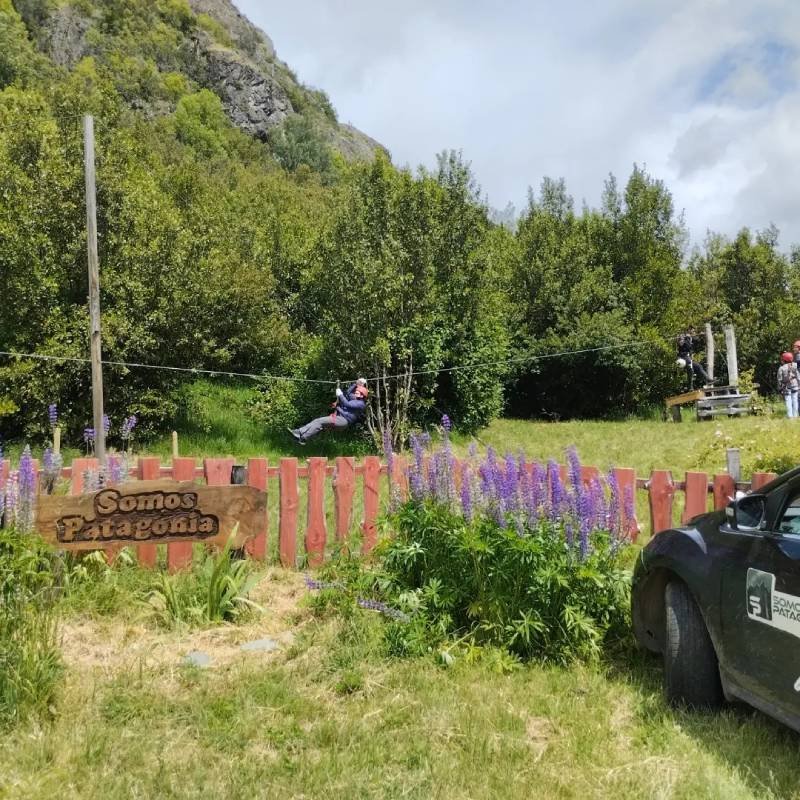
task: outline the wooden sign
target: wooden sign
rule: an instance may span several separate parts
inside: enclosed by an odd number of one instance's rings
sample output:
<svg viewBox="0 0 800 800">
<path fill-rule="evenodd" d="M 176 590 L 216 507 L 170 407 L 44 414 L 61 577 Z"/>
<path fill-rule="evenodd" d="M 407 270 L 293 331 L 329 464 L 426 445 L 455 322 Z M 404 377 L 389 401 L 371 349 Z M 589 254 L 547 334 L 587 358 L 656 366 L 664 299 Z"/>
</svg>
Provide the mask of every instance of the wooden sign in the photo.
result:
<svg viewBox="0 0 800 800">
<path fill-rule="evenodd" d="M 266 512 L 266 493 L 251 487 L 241 485 L 207 486 L 188 482 L 160 481 L 138 481 L 79 496 L 39 496 L 36 528 L 43 538 L 60 549 L 97 549 L 107 544 L 165 543 L 179 541 L 196 541 L 224 545 L 238 524 L 237 534 L 233 546 L 241 547 L 245 541 L 262 531 Z"/>
</svg>

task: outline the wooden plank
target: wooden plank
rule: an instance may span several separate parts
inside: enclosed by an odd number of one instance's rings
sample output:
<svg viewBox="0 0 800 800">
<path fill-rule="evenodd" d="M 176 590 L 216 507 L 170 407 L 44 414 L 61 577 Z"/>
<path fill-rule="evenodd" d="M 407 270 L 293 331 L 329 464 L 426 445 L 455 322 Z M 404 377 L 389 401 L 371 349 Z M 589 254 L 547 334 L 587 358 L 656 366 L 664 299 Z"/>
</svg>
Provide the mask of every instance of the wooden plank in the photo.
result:
<svg viewBox="0 0 800 800">
<path fill-rule="evenodd" d="M 207 487 L 188 482 L 158 480 L 134 482 L 79 496 L 40 496 L 38 503 L 37 528 L 43 538 L 64 549 L 86 550 L 116 544 L 135 544 L 145 542 L 154 548 L 153 542 L 200 541 L 223 545 L 238 523 L 238 535 L 234 544 L 239 546 L 260 530 L 260 519 L 266 511 L 266 498 L 264 493 L 247 486 Z"/>
<path fill-rule="evenodd" d="M 353 501 L 355 486 L 355 463 L 353 458 L 347 457 L 336 457 L 336 477 L 334 481 L 335 529 L 336 540 L 343 543 L 348 538 L 351 529 Z"/>
<path fill-rule="evenodd" d="M 138 461 L 138 479 L 141 481 L 159 480 L 161 476 L 161 466 L 159 457 L 140 457 Z M 157 545 L 148 543 L 137 546 L 137 557 L 139 565 L 146 568 L 155 568 L 157 561 Z"/>
<path fill-rule="evenodd" d="M 393 459 L 392 470 L 392 481 L 396 495 L 396 499 L 403 503 L 407 501 L 409 496 L 408 465 L 406 457 L 399 455 L 395 455 Z"/>
<path fill-rule="evenodd" d="M 281 458 L 279 467 L 280 471 L 279 480 L 280 500 L 279 545 L 279 556 L 282 566 L 296 568 L 297 548 L 298 485 L 297 481 L 298 463 L 296 458 Z"/>
<path fill-rule="evenodd" d="M 757 491 L 777 477 L 777 473 L 771 472 L 753 472 L 751 480 L 751 487 L 752 491 Z"/>
<path fill-rule="evenodd" d="M 193 557 L 193 542 L 174 542 L 167 545 L 167 565 L 169 572 L 173 573 L 192 565 Z M 172 464 L 172 476 L 175 481 L 184 482 L 193 482 L 195 475 L 196 464 L 194 458 L 187 458 L 175 457 Z"/>
<path fill-rule="evenodd" d="M 327 532 L 325 510 L 325 491 L 327 458 L 313 457 L 308 460 L 307 524 L 305 538 L 305 548 L 309 566 L 313 568 L 323 564 L 327 537 Z"/>
<path fill-rule="evenodd" d="M 671 473 L 667 470 L 656 470 L 651 474 L 649 492 L 649 499 L 651 522 L 651 534 L 654 535 L 673 526 L 673 503 L 675 490 L 672 480 Z"/>
<path fill-rule="evenodd" d="M 684 510 L 681 519 L 682 523 L 684 524 L 694 517 L 706 512 L 707 508 L 708 484 L 708 475 L 704 472 L 688 471 L 685 477 L 685 497 Z"/>
<path fill-rule="evenodd" d="M 204 474 L 206 481 L 209 486 L 222 486 L 231 484 L 231 473 L 235 462 L 233 458 L 206 458 L 203 463 Z"/>
<path fill-rule="evenodd" d="M 637 485 L 637 481 L 634 468 L 615 468 L 613 471 L 616 478 L 620 493 L 620 498 L 622 505 L 622 525 L 623 529 L 630 540 L 635 542 L 640 532 L 640 526 L 636 516 L 636 506 L 635 502 Z M 627 493 L 632 497 L 633 503 L 632 516 L 628 517 L 625 512 L 625 499 Z"/>
<path fill-rule="evenodd" d="M 374 547 L 377 541 L 377 519 L 379 507 L 379 487 L 380 461 L 377 456 L 367 456 L 364 460 L 364 516 L 362 524 L 362 553 L 369 553 Z"/>
<path fill-rule="evenodd" d="M 665 404 L 667 408 L 671 408 L 671 407 L 695 402 L 704 398 L 706 394 L 701 390 L 693 390 L 695 391 L 687 392 L 665 398 Z"/>
<path fill-rule="evenodd" d="M 735 496 L 736 488 L 734 479 L 730 475 L 724 474 L 714 476 L 713 485 L 714 509 L 719 510 L 724 509 Z"/>
<path fill-rule="evenodd" d="M 247 464 L 247 485 L 265 493 L 265 498 L 268 487 L 268 461 L 264 458 L 250 458 Z M 265 507 L 265 513 L 261 522 L 262 526 L 260 531 L 246 543 L 247 553 L 251 558 L 262 561 L 266 559 L 268 538 L 268 518 Z"/>
</svg>

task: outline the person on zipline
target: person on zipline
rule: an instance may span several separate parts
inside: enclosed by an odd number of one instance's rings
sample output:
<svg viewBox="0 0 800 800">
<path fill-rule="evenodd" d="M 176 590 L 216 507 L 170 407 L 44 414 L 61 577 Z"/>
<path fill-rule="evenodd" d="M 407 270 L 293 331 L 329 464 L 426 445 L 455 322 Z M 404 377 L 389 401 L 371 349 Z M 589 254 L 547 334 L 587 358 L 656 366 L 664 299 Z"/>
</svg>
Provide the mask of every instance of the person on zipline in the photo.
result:
<svg viewBox="0 0 800 800">
<path fill-rule="evenodd" d="M 677 364 L 686 371 L 688 382 L 688 392 L 694 388 L 694 381 L 697 377 L 701 382 L 700 386 L 705 386 L 710 385 L 709 377 L 702 365 L 693 359 L 697 336 L 694 327 L 690 326 L 686 332 L 679 335 L 677 339 Z"/>
<path fill-rule="evenodd" d="M 297 429 L 288 429 L 292 436 L 302 445 L 326 428 L 344 429 L 363 420 L 365 415 L 368 392 L 366 379 L 360 378 L 344 392 L 339 387 L 335 390 L 337 398 L 334 410 L 331 414 L 317 418 Z"/>
</svg>

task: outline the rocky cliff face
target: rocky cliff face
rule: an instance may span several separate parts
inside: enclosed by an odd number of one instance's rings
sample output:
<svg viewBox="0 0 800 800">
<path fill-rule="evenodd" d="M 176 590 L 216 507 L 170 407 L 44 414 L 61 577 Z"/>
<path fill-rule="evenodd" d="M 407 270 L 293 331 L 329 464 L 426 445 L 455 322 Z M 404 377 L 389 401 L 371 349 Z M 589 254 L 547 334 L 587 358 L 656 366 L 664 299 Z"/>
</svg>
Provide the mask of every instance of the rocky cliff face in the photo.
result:
<svg viewBox="0 0 800 800">
<path fill-rule="evenodd" d="M 191 11 L 214 21 L 225 36 L 219 37 L 199 26 L 186 35 L 185 47 L 192 53 L 187 74 L 198 86 L 210 89 L 219 96 L 232 123 L 250 135 L 266 141 L 270 131 L 292 114 L 298 112 L 314 114 L 324 139 L 349 160 L 370 159 L 383 146 L 351 126 L 338 123 L 317 93 L 299 83 L 287 65 L 280 60 L 269 37 L 240 13 L 231 0 L 188 0 Z M 83 56 L 93 54 L 92 36 L 86 36 L 97 19 L 83 10 L 84 6 L 67 2 L 55 5 L 39 35 L 39 45 L 58 65 L 71 70 Z M 163 108 L 148 110 L 156 114 Z"/>
</svg>

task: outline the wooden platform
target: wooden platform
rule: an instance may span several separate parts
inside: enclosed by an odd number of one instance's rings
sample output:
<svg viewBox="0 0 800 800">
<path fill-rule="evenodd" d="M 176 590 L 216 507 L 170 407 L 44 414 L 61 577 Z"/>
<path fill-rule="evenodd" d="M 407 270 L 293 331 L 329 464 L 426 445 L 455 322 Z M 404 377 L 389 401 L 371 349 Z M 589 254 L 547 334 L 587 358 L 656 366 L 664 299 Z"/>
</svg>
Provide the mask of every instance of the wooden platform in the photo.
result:
<svg viewBox="0 0 800 800">
<path fill-rule="evenodd" d="M 682 421 L 681 406 L 688 405 L 694 405 L 698 419 L 705 419 L 717 416 L 740 416 L 752 414 L 751 395 L 740 393 L 737 386 L 714 386 L 707 387 L 666 398 L 665 402 L 666 410 L 671 412 L 672 419 L 677 422 Z"/>
</svg>

